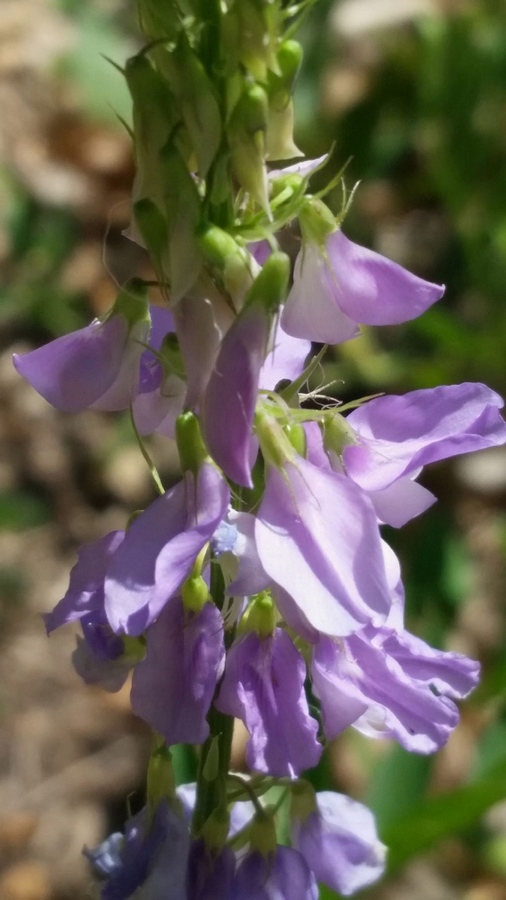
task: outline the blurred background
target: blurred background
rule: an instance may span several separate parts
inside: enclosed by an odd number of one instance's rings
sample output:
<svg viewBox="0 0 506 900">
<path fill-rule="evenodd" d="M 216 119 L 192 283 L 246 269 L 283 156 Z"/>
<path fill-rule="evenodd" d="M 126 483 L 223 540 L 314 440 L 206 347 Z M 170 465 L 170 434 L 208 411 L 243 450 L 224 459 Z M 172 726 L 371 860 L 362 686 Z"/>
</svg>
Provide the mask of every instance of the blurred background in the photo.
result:
<svg viewBox="0 0 506 900">
<path fill-rule="evenodd" d="M 46 638 L 41 617 L 65 592 L 78 546 L 124 524 L 127 515 L 153 499 L 149 473 L 132 437 L 128 417 L 94 414 L 64 417 L 47 405 L 13 370 L 10 356 L 84 325 L 114 302 L 117 281 L 149 272 L 143 253 L 121 235 L 129 220 L 129 193 L 134 174 L 129 139 L 120 119 L 129 120 L 129 99 L 120 74 L 104 57 L 121 64 L 139 45 L 133 4 L 128 0 L 0 0 L 0 900 L 83 900 L 97 895 L 80 848 L 95 845 L 141 803 L 149 740 L 145 727 L 129 713 L 128 689 L 114 695 L 83 687 L 69 662 L 75 638 L 71 627 Z M 506 8 L 502 0 L 320 0 L 304 25 L 305 65 L 297 87 L 298 144 L 310 158 L 332 149 L 333 172 L 349 160 L 345 180 L 350 190 L 360 178 L 345 232 L 425 277 L 448 285 L 445 299 L 413 324 L 371 331 L 327 356 L 325 379 L 343 399 L 381 391 L 394 392 L 476 379 L 506 395 Z M 442 753 L 426 759 L 384 742 L 371 742 L 352 732 L 335 742 L 312 777 L 317 788 L 335 787 L 369 803 L 377 814 L 382 836 L 390 847 L 390 872 L 382 884 L 360 896 L 383 900 L 506 900 L 506 450 L 499 449 L 431 467 L 423 482 L 439 496 L 439 504 L 400 532 L 386 535 L 403 560 L 409 628 L 436 646 L 464 652 L 483 661 L 482 685 L 463 707 L 461 724 Z M 162 438 L 150 443 L 161 473 L 170 479 L 174 460 Z M 182 780 L 192 778 L 190 761 L 181 755 L 177 766 Z M 332 200 L 337 212 L 342 201 L 338 190 Z"/>
</svg>

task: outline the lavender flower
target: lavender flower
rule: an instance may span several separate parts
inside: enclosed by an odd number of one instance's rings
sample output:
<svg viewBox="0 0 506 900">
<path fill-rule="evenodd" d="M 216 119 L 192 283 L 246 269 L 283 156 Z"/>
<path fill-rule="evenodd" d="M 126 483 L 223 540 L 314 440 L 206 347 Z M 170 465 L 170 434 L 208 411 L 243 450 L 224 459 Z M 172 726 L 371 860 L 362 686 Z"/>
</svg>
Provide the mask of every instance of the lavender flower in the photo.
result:
<svg viewBox="0 0 506 900">
<path fill-rule="evenodd" d="M 224 659 L 223 626 L 221 615 L 212 602 L 206 602 L 199 613 L 185 612 L 181 598 L 175 596 L 166 605 L 156 622 L 148 628 L 146 636 L 146 656 L 134 669 L 131 698 L 133 712 L 146 721 L 166 739 L 168 745 L 180 743 L 204 743 L 209 733 L 209 727 L 206 718 L 217 682 L 221 674 Z"/>
<path fill-rule="evenodd" d="M 274 852 L 266 856 L 258 851 L 250 852 L 239 865 L 234 884 L 233 900 L 296 900 L 318 900 L 318 889 L 315 877 L 302 855 L 295 849 L 283 846 L 277 846 Z"/>
<path fill-rule="evenodd" d="M 99 847 L 93 850 L 84 850 L 85 854 L 95 866 L 99 874 L 106 875 L 107 879 L 101 891 L 101 900 L 127 900 L 133 896 L 141 900 L 187 900 L 186 887 L 187 864 L 189 849 L 189 834 L 184 820 L 164 801 L 157 806 L 151 822 L 146 808 L 126 823 L 124 838 L 122 842 L 117 834 L 112 835 Z"/>
<path fill-rule="evenodd" d="M 324 253 L 315 241 L 306 241 L 295 263 L 294 281 L 282 314 L 282 327 L 292 336 L 328 343 L 340 343 L 358 335 L 358 323 L 369 325 L 390 325 L 405 322 L 420 315 L 443 295 L 444 288 L 426 281 L 410 273 L 399 265 L 374 252 L 352 242 L 338 229 L 328 234 Z"/>
<path fill-rule="evenodd" d="M 193 842 L 190 852 L 188 868 L 187 900 L 236 900 L 236 894 L 234 888 L 234 878 L 236 861 L 234 853 L 231 848 L 225 845 L 221 850 L 213 851 L 209 849 L 204 841 L 201 839 Z"/>
<path fill-rule="evenodd" d="M 114 531 L 94 542 L 80 548 L 78 552 L 78 561 L 71 571 L 69 587 L 65 595 L 52 612 L 43 616 L 48 634 L 62 625 L 95 613 L 104 614 L 104 583 L 107 570 L 114 555 L 122 543 L 125 535 L 124 531 Z"/>
<path fill-rule="evenodd" d="M 170 598 L 175 595 L 190 572 L 196 558 L 225 515 L 231 497 L 225 481 L 214 465 L 203 461 L 196 474 L 187 470 L 182 481 L 152 503 L 132 524 L 123 543 L 112 559 L 105 581 L 105 608 L 108 619 L 114 631 L 138 636 L 156 619 Z"/>
<path fill-rule="evenodd" d="M 355 634 L 340 643 L 322 635 L 315 647 L 311 669 L 314 692 L 321 702 L 325 733 L 330 740 L 351 725 L 371 737 L 395 738 L 406 750 L 430 754 L 444 745 L 458 721 L 458 710 L 452 698 L 464 698 L 477 685 L 479 670 L 478 664 L 462 655 L 433 650 L 421 641 L 411 644 L 411 635 L 398 635 L 386 629 L 369 629 L 362 633 Z"/>
<path fill-rule="evenodd" d="M 291 596 L 310 624 L 319 631 L 334 635 L 346 635 L 370 622 L 381 624 L 388 614 L 391 601 L 387 585 L 377 521 L 373 508 L 365 494 L 345 476 L 322 470 L 298 456 L 294 461 L 287 461 L 281 469 L 269 467 L 264 495 L 258 513 L 255 530 L 257 548 L 263 570 Z"/>
<path fill-rule="evenodd" d="M 144 297 L 145 291 L 133 283 L 120 293 L 112 310 L 104 321 L 96 320 L 84 328 L 56 339 L 48 344 L 22 356 L 15 354 L 13 359 L 16 368 L 49 403 L 65 412 L 75 413 L 89 407 L 105 410 L 127 409 L 138 389 L 140 357 L 143 351 L 142 342 L 146 342 L 149 332 L 149 319 L 147 303 Z"/>
<path fill-rule="evenodd" d="M 314 795 L 316 802 L 301 802 L 295 790 L 292 806 L 292 823 L 291 827 L 292 841 L 318 880 L 347 897 L 378 880 L 384 871 L 386 848 L 378 839 L 373 815 L 367 807 L 341 794 L 328 791 L 320 792 Z M 307 792 L 303 788 L 302 795 Z"/>
<path fill-rule="evenodd" d="M 305 663 L 284 630 L 276 629 L 273 635 L 263 639 L 254 632 L 250 632 L 235 642 L 228 652 L 224 676 L 216 703 L 218 709 L 243 720 L 250 734 L 246 752 L 247 763 L 252 769 L 274 775 L 293 777 L 318 762 L 322 749 L 317 739 L 317 722 L 310 717 L 304 690 Z"/>
</svg>

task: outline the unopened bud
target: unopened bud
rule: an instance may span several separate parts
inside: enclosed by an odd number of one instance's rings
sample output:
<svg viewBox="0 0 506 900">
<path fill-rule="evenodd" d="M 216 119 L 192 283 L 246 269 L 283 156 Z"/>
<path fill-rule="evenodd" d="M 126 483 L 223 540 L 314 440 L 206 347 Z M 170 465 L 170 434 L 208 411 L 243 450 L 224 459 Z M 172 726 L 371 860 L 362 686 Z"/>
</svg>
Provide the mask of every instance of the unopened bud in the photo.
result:
<svg viewBox="0 0 506 900">
<path fill-rule="evenodd" d="M 178 416 L 176 423 L 176 437 L 181 465 L 183 472 L 190 471 L 196 474 L 204 461 L 209 457 L 201 434 L 199 422 L 194 413 L 187 411 Z"/>
<path fill-rule="evenodd" d="M 265 164 L 265 137 L 268 121 L 268 100 L 266 91 L 257 83 L 246 83 L 240 97 L 233 110 L 227 130 L 232 170 L 235 177 L 243 189 L 249 193 L 264 210 L 268 211 L 268 195 L 267 176 Z"/>
</svg>

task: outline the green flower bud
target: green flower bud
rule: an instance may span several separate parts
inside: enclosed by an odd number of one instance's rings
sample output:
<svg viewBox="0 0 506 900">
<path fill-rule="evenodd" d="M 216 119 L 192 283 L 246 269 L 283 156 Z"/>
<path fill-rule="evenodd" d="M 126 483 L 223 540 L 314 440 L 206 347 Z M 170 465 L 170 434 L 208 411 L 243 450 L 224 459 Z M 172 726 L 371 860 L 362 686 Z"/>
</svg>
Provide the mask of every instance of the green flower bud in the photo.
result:
<svg viewBox="0 0 506 900">
<path fill-rule="evenodd" d="M 239 0 L 233 10 L 238 18 L 238 32 L 240 43 L 240 60 L 253 77 L 259 81 L 265 82 L 267 78 L 268 69 L 277 70 L 276 44 L 281 24 L 281 13 L 279 1 L 267 3 L 262 0 Z"/>
<path fill-rule="evenodd" d="M 256 264 L 250 254 L 242 247 L 236 241 L 232 236 L 222 229 L 215 225 L 209 225 L 200 231 L 197 238 L 200 251 L 205 260 L 217 269 L 223 281 L 224 286 L 238 309 L 241 305 L 246 293 L 253 283 L 254 273 Z"/>
<path fill-rule="evenodd" d="M 233 109 L 227 129 L 231 165 L 234 176 L 240 184 L 264 210 L 269 211 L 267 175 L 265 164 L 265 136 L 268 120 L 268 101 L 266 91 L 260 85 L 253 83 L 245 83 L 240 98 Z"/>
<path fill-rule="evenodd" d="M 252 598 L 252 599 L 241 620 L 240 627 L 240 632 L 245 633 L 253 631 L 257 633 L 259 637 L 263 639 L 271 636 L 274 632 L 276 625 L 276 608 L 269 591 L 265 591 Z"/>
<path fill-rule="evenodd" d="M 137 0 L 138 11 L 140 26 L 142 30 L 147 36 L 153 40 L 162 38 L 170 40 L 175 40 L 180 27 L 180 7 L 186 2 L 177 3 L 173 0 L 166 0 L 162 4 L 157 0 Z"/>
<path fill-rule="evenodd" d="M 185 34 L 181 33 L 174 49 L 168 50 L 163 47 L 153 48 L 153 55 L 162 73 L 166 76 L 180 112 L 190 135 L 194 151 L 197 157 L 199 174 L 205 177 L 218 151 L 221 139 L 222 124 L 220 110 L 213 86 L 200 59 L 191 47 Z"/>
<path fill-rule="evenodd" d="M 201 265 L 201 258 L 197 240 L 197 230 L 201 213 L 200 201 L 195 183 L 181 155 L 173 144 L 169 144 L 162 152 L 160 162 L 160 186 L 162 193 L 162 209 L 168 222 L 169 242 L 168 250 L 164 257 L 164 263 L 168 270 L 171 288 L 171 302 L 176 303 L 191 289 L 198 277 Z"/>
<path fill-rule="evenodd" d="M 125 69 L 125 76 L 133 103 L 133 128 L 137 170 L 135 189 L 136 196 L 140 199 L 148 197 L 155 201 L 159 200 L 159 155 L 173 133 L 179 118 L 174 103 L 174 98 L 163 76 L 154 69 L 146 54 L 140 54 L 128 60 Z"/>
<path fill-rule="evenodd" d="M 268 123 L 266 139 L 267 158 L 272 161 L 291 158 L 303 155 L 293 141 L 294 114 L 292 99 L 292 94 L 296 78 L 301 65 L 303 52 L 301 45 L 294 41 L 286 40 L 280 46 L 277 56 L 279 73 L 269 72 L 267 87 L 269 101 L 268 114 Z"/>
<path fill-rule="evenodd" d="M 192 575 L 184 581 L 181 589 L 181 593 L 185 610 L 189 612 L 199 613 L 205 604 L 210 598 L 209 588 L 201 575 Z"/>
<path fill-rule="evenodd" d="M 185 411 L 176 419 L 176 437 L 181 465 L 183 472 L 191 471 L 196 475 L 203 462 L 209 459 L 208 453 L 202 438 L 198 418 L 191 411 Z"/>
</svg>

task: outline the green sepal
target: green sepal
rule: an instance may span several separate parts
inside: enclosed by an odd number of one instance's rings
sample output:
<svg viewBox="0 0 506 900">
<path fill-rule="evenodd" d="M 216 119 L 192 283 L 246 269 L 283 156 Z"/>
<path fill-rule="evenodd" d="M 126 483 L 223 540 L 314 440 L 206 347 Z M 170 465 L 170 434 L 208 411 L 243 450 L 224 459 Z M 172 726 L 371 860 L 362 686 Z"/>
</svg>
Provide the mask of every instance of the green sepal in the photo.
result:
<svg viewBox="0 0 506 900">
<path fill-rule="evenodd" d="M 269 316 L 274 315 L 286 298 L 290 274 L 290 261 L 288 255 L 280 251 L 275 251 L 268 257 L 252 285 L 245 299 L 244 310 L 255 304 L 261 305 Z"/>
<path fill-rule="evenodd" d="M 302 425 L 296 422 L 289 422 L 283 429 L 291 444 L 296 451 L 298 455 L 305 458 L 307 450 L 307 440 L 305 431 Z"/>
<path fill-rule="evenodd" d="M 341 457 L 345 447 L 358 443 L 356 434 L 347 421 L 340 413 L 334 410 L 324 412 L 322 419 L 321 425 L 325 450 L 334 452 L 337 456 Z"/>
<path fill-rule="evenodd" d="M 307 242 L 314 243 L 323 248 L 329 235 L 339 229 L 335 218 L 330 210 L 322 200 L 308 197 L 299 212 L 299 221 L 303 238 Z"/>
<path fill-rule="evenodd" d="M 272 414 L 259 403 L 255 415 L 255 428 L 262 453 L 266 463 L 282 470 L 286 463 L 294 463 L 297 458 L 296 452 L 281 425 Z"/>
<path fill-rule="evenodd" d="M 148 766 L 146 787 L 148 808 L 152 814 L 160 801 L 165 800 L 173 801 L 176 797 L 176 787 L 172 764 L 172 755 L 164 739 L 159 736 L 154 736 L 154 747 L 151 754 Z"/>
<path fill-rule="evenodd" d="M 164 258 L 169 243 L 168 224 L 166 219 L 155 202 L 147 197 L 133 202 L 133 214 L 135 223 L 144 244 L 151 256 L 158 281 L 163 285 L 169 279 L 170 275 L 164 268 Z"/>
<path fill-rule="evenodd" d="M 297 820 L 303 822 L 312 814 L 318 811 L 315 788 L 309 782 L 304 779 L 299 779 L 290 785 L 290 816 L 293 820 Z"/>
<path fill-rule="evenodd" d="M 274 818 L 267 810 L 256 814 L 249 828 L 249 837 L 251 849 L 259 852 L 266 858 L 274 854 L 277 848 L 277 838 Z"/>
<path fill-rule="evenodd" d="M 140 279 L 135 278 L 128 281 L 118 294 L 115 302 L 111 309 L 107 314 L 106 318 L 116 315 L 122 315 L 127 321 L 129 326 L 129 330 L 140 324 L 149 326 L 150 321 L 148 297 L 148 290 L 144 282 Z"/>
</svg>

